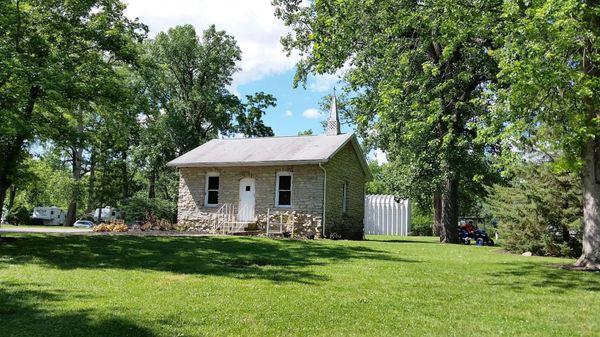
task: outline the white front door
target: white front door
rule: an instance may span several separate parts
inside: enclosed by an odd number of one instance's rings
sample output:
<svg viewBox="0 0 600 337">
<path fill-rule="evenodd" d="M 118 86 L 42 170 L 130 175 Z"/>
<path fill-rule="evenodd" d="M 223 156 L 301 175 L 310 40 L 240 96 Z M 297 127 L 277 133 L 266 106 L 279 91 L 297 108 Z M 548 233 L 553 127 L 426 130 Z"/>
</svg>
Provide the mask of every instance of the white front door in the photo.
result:
<svg viewBox="0 0 600 337">
<path fill-rule="evenodd" d="M 250 222 L 254 221 L 255 213 L 255 180 L 252 178 L 244 178 L 240 180 L 239 195 L 239 200 L 238 221 Z"/>
</svg>

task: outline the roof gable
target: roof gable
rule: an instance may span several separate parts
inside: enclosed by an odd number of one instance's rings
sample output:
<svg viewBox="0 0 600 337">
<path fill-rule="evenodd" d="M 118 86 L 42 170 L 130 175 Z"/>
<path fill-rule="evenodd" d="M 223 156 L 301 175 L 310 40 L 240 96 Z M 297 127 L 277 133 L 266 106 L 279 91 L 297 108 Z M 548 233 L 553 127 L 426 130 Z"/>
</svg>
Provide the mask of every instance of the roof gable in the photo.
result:
<svg viewBox="0 0 600 337">
<path fill-rule="evenodd" d="M 171 161 L 166 165 L 176 167 L 205 167 L 228 166 L 252 166 L 275 165 L 306 164 L 317 164 L 326 162 L 346 144 L 351 140 L 366 174 L 370 178 L 370 172 L 354 133 L 328 136 L 323 135 L 315 136 L 269 137 L 237 139 L 214 139 L 190 151 Z"/>
</svg>

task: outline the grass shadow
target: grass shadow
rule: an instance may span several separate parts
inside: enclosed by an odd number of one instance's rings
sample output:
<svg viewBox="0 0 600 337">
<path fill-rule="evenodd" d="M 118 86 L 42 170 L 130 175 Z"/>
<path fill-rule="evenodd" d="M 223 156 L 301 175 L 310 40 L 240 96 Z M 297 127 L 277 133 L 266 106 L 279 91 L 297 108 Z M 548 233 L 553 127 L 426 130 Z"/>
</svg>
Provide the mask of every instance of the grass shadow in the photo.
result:
<svg viewBox="0 0 600 337">
<path fill-rule="evenodd" d="M 336 245 L 314 241 L 274 240 L 254 238 L 214 237 L 152 237 L 130 236 L 24 236 L 18 240 L 0 246 L 1 255 L 9 258 L 11 263 L 38 263 L 61 269 L 96 268 L 143 269 L 188 274 L 225 276 L 243 279 L 263 279 L 279 282 L 313 283 L 327 280 L 326 276 L 317 274 L 309 267 L 334 263 L 342 261 L 366 259 L 389 260 L 400 262 L 418 262 L 392 256 L 387 252 L 362 246 Z"/>
<path fill-rule="evenodd" d="M 63 289 L 56 291 L 39 290 L 39 285 L 12 283 L 3 282 L 0 286 L 0 315 L 1 319 L 0 335 L 15 337 L 36 337 L 59 336 L 82 337 L 96 336 L 113 337 L 129 336 L 148 337 L 156 336 L 151 331 L 123 317 L 116 317 L 103 318 L 99 317 L 90 310 L 65 313 L 61 311 L 53 312 L 43 308 L 50 304 L 59 305 L 67 291 Z"/>
<path fill-rule="evenodd" d="M 391 243 L 405 243 L 426 244 L 434 244 L 438 245 L 441 244 L 437 241 L 428 241 L 421 239 L 412 239 L 409 237 L 386 239 L 371 238 L 367 237 L 366 241 L 372 242 Z"/>
<path fill-rule="evenodd" d="M 556 293 L 564 293 L 571 290 L 580 290 L 597 292 L 600 291 L 600 274 L 594 273 L 584 273 L 577 271 L 562 269 L 554 265 L 532 263 L 528 262 L 525 263 L 516 263 L 508 269 L 505 264 L 500 264 L 502 271 L 498 272 L 489 273 L 495 280 L 492 284 L 497 285 L 506 286 L 517 291 L 527 291 L 528 287 L 546 288 Z"/>
</svg>

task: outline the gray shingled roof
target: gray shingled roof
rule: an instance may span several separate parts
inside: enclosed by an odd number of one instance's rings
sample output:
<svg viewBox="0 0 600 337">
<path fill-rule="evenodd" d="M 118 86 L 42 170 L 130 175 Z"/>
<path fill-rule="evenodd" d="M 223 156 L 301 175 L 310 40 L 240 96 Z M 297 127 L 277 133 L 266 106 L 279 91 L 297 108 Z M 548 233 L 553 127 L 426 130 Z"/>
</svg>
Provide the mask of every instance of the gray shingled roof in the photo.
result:
<svg viewBox="0 0 600 337">
<path fill-rule="evenodd" d="M 350 141 L 353 143 L 366 175 L 370 176 L 369 170 L 354 134 L 327 135 L 312 136 L 274 137 L 254 138 L 214 139 L 194 149 L 171 161 L 166 165 L 177 167 L 205 167 L 228 166 L 256 166 L 273 165 L 312 164 L 325 163 L 341 148 Z"/>
</svg>

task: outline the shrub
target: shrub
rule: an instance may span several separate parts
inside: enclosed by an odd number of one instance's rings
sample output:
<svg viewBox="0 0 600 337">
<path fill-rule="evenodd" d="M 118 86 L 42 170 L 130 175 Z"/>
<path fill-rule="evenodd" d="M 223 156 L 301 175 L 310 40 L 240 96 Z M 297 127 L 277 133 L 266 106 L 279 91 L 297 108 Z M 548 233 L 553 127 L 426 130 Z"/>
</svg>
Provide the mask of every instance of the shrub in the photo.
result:
<svg viewBox="0 0 600 337">
<path fill-rule="evenodd" d="M 193 223 L 173 223 L 168 220 L 159 218 L 159 217 L 152 213 L 147 214 L 144 222 L 140 226 L 140 230 L 154 230 L 167 231 L 172 230 L 181 231 L 185 231 L 193 227 Z"/>
<path fill-rule="evenodd" d="M 417 236 L 433 236 L 432 227 L 432 214 L 423 214 L 418 212 L 414 212 L 411 217 L 411 222 L 410 235 Z"/>
<path fill-rule="evenodd" d="M 25 207 L 21 206 L 14 208 L 8 213 L 6 217 L 6 221 L 12 224 L 17 225 L 26 225 L 30 224 L 31 220 L 31 214 Z"/>
<path fill-rule="evenodd" d="M 329 238 L 334 233 L 338 234 L 340 239 L 357 240 L 362 240 L 364 237 L 364 229 L 362 220 L 358 221 L 352 218 L 345 215 L 336 218 L 332 218 L 330 223 L 327 225 L 326 230 L 330 233 Z"/>
<path fill-rule="evenodd" d="M 580 180 L 576 173 L 564 172 L 554 172 L 549 164 L 529 165 L 519 172 L 518 178 L 508 186 L 495 185 L 491 188 L 486 207 L 491 217 L 500 220 L 499 232 L 503 239 L 507 249 L 519 253 L 529 251 L 536 255 L 577 257 L 581 252 L 581 236 L 582 220 Z"/>
<path fill-rule="evenodd" d="M 159 219 L 169 219 L 165 221 L 173 222 L 176 217 L 176 202 L 157 198 L 151 199 L 146 196 L 136 195 L 126 201 L 126 202 L 122 207 L 125 219 L 128 223 L 135 221 L 145 221 L 150 214 Z"/>
</svg>

